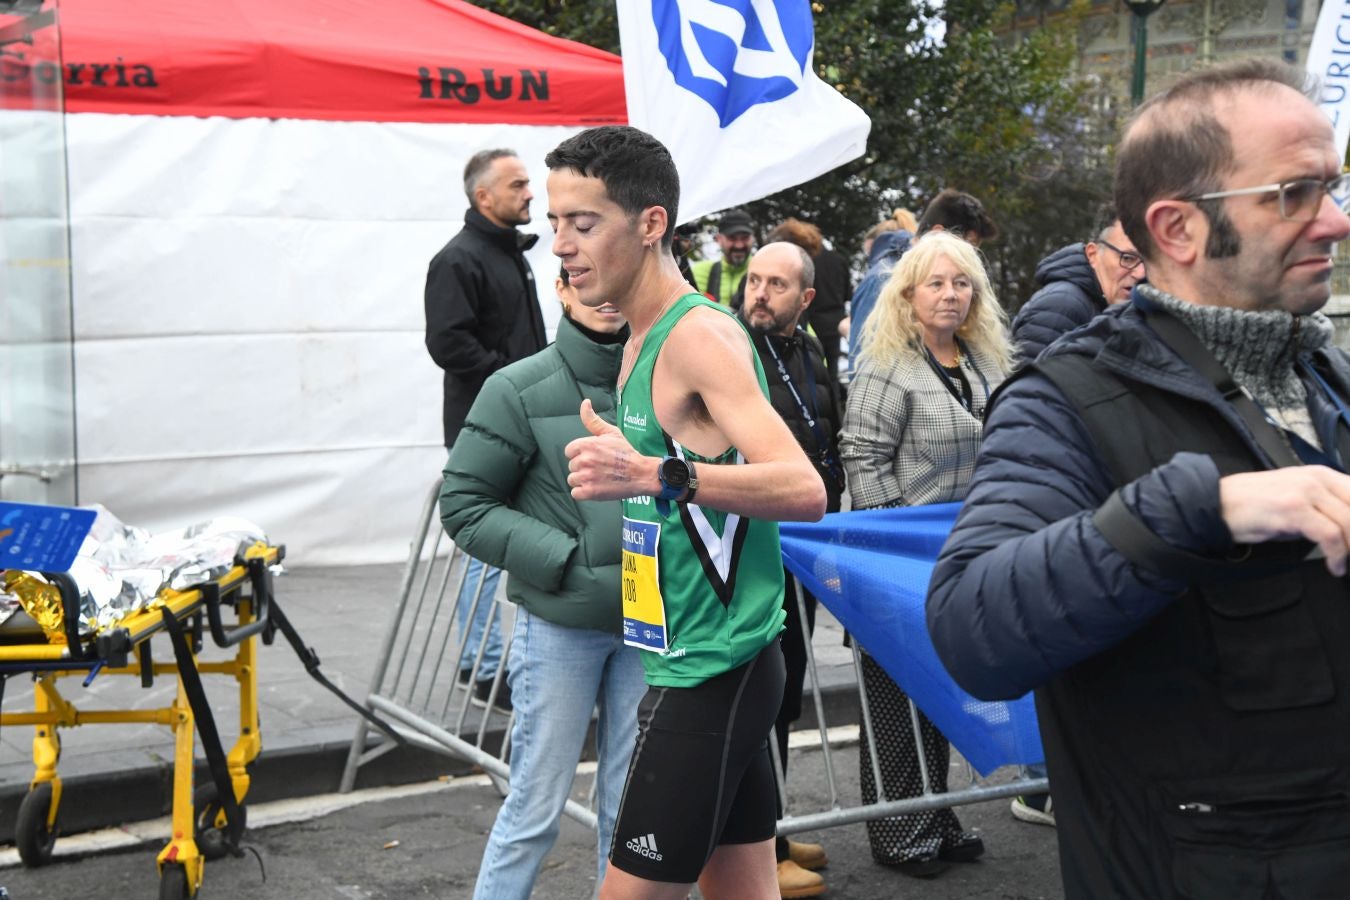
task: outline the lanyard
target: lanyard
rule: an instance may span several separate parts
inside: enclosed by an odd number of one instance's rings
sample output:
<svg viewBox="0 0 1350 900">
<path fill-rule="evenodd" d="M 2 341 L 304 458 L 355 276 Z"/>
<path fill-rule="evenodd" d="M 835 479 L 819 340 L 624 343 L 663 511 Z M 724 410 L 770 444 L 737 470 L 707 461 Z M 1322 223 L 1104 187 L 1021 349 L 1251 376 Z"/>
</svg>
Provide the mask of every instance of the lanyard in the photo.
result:
<svg viewBox="0 0 1350 900">
<path fill-rule="evenodd" d="M 783 360 L 778 354 L 771 336 L 767 333 L 762 336 L 777 367 L 781 379 L 789 390 L 803 418 L 808 424 L 817 443 L 819 452 L 824 456 L 828 455 L 827 462 L 833 468 L 833 457 L 829 450 L 829 445 L 814 413 L 815 402 L 818 392 L 811 361 L 807 356 L 804 344 L 802 349 L 803 367 L 808 383 L 809 392 L 812 402 L 810 410 L 796 387 Z"/>
<path fill-rule="evenodd" d="M 974 412 L 973 407 L 974 401 L 973 392 L 969 402 L 960 388 L 945 371 L 932 352 L 925 343 L 924 348 L 927 361 L 930 367 L 962 407 L 973 416 Z M 987 380 L 961 339 L 957 337 L 956 342 L 961 355 L 970 360 L 971 367 L 980 380 L 984 397 L 987 401 L 990 392 Z"/>
</svg>

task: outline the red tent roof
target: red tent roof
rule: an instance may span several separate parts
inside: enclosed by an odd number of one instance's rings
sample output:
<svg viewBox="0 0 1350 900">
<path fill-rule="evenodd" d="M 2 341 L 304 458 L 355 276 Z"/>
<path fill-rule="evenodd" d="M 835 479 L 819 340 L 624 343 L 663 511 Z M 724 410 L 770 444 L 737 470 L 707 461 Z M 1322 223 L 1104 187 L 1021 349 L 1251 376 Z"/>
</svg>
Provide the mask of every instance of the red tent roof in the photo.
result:
<svg viewBox="0 0 1350 900">
<path fill-rule="evenodd" d="M 39 42 L 24 56 L 0 57 L 0 90 L 16 100 L 51 87 L 58 74 L 65 87 L 67 111 L 172 115 L 289 118 L 336 120 L 585 125 L 627 121 L 620 57 L 542 33 L 458 0 L 59 0 L 63 65 L 43 61 Z"/>
</svg>

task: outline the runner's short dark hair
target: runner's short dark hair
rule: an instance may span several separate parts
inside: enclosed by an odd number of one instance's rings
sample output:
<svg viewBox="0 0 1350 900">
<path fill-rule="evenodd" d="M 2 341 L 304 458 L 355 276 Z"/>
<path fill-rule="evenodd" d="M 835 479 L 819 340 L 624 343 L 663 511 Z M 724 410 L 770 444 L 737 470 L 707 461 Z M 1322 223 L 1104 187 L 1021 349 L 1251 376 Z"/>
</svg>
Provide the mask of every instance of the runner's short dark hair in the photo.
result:
<svg viewBox="0 0 1350 900">
<path fill-rule="evenodd" d="M 667 212 L 667 226 L 662 238 L 662 247 L 670 249 L 677 220 L 680 188 L 678 172 L 669 151 L 660 141 L 645 132 L 630 126 L 602 126 L 584 131 L 564 141 L 544 158 L 549 170 L 569 169 L 585 176 L 598 178 L 604 183 L 608 197 L 633 218 L 652 206 L 662 207 Z"/>
</svg>

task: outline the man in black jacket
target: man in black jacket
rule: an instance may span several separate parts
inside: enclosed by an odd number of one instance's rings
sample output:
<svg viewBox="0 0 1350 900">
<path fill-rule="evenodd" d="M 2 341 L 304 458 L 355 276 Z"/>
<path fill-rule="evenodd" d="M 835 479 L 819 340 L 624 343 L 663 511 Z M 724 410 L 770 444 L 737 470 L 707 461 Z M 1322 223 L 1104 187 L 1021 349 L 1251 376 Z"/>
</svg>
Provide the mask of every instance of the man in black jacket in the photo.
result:
<svg viewBox="0 0 1350 900">
<path fill-rule="evenodd" d="M 814 298 L 815 267 L 809 253 L 794 243 L 778 242 L 765 245 L 750 260 L 747 271 L 745 297 L 739 313 L 750 332 L 768 381 L 770 401 L 817 470 L 826 486 L 828 512 L 839 511 L 844 482 L 837 447 L 842 414 L 837 382 L 827 364 L 824 349 L 799 323 Z M 787 674 L 784 695 L 775 726 L 781 762 L 786 770 L 789 726 L 800 716 L 806 657 L 805 644 L 814 628 L 816 598 L 804 591 L 806 631 L 797 607 L 794 577 L 785 569 L 785 628 L 782 644 Z M 811 870 L 824 866 L 828 860 L 820 845 L 796 843 L 781 837 L 777 839 L 778 878 L 783 897 L 809 897 L 825 892 L 824 880 Z"/>
<path fill-rule="evenodd" d="M 488 375 L 510 363 L 540 351 L 547 343 L 533 276 L 524 253 L 538 241 L 538 235 L 523 235 L 514 227 L 530 222 L 529 204 L 533 197 L 524 163 L 509 149 L 482 150 L 470 159 L 464 171 L 464 188 L 470 204 L 463 227 L 431 261 L 425 289 L 426 345 L 433 360 L 444 370 L 444 427 L 446 447 L 452 447 L 468 411 Z"/>
<path fill-rule="evenodd" d="M 1041 287 L 1017 313 L 1012 328 L 1014 342 L 1018 345 L 1018 367 L 1034 360 L 1044 348 L 1060 336 L 1086 323 L 1106 309 L 1108 305 L 1128 301 L 1132 287 L 1145 277 L 1144 261 L 1121 226 L 1114 204 L 1106 204 L 1098 212 L 1091 242 L 1071 244 L 1056 251 L 1037 264 L 1036 281 Z"/>
<path fill-rule="evenodd" d="M 511 149 L 492 149 L 477 152 L 464 167 L 464 189 L 469 201 L 464 228 L 431 260 L 425 290 L 426 344 L 431 357 L 444 371 L 443 425 L 446 448 L 453 447 L 467 413 L 487 377 L 500 368 L 544 349 L 547 341 L 532 272 L 524 254 L 537 240 L 537 235 L 522 235 L 515 227 L 530 222 L 529 204 L 532 198 L 526 167 Z M 471 628 L 459 662 L 460 682 L 467 682 L 493 605 L 499 571 L 472 560 L 458 603 L 461 633 L 476 596 L 478 600 Z M 488 695 L 500 661 L 501 639 L 494 619 L 477 673 L 476 696 L 482 702 Z M 509 693 L 504 684 L 498 694 L 499 706 L 509 706 Z"/>
</svg>

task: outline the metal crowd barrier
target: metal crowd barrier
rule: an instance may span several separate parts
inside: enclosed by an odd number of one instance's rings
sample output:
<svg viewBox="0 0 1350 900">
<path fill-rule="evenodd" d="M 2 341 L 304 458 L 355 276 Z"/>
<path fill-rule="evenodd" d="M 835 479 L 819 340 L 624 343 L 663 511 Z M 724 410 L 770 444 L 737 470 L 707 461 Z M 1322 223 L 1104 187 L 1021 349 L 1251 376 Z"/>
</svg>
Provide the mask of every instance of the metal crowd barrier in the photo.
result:
<svg viewBox="0 0 1350 900">
<path fill-rule="evenodd" d="M 971 771 L 970 786 L 935 794 L 932 790 L 929 766 L 920 732 L 918 710 L 911 699 L 908 703 L 923 790 L 919 796 L 891 799 L 886 794 L 877 754 L 869 755 L 877 802 L 845 806 L 841 801 L 835 769 L 836 750 L 829 739 L 822 688 L 811 640 L 806 640 L 805 645 L 807 661 L 805 690 L 811 691 L 829 795 L 829 808 L 816 811 L 794 812 L 782 778 L 778 780 L 779 799 L 784 813 L 777 826 L 778 834 L 785 836 L 933 809 L 948 808 L 1047 792 L 1048 778 L 1029 778 L 1021 768 L 1013 779 L 995 784 L 981 783 Z M 857 691 L 860 712 L 859 737 L 876 747 L 871 711 L 866 692 L 862 690 L 862 663 L 857 643 L 852 643 L 853 686 Z M 796 609 L 803 635 L 808 633 L 805 599 L 800 581 L 795 579 Z M 784 771 L 776 742 L 770 741 L 776 771 Z"/>
<path fill-rule="evenodd" d="M 510 604 L 497 597 L 482 597 L 483 576 L 465 596 L 462 589 L 468 572 L 467 556 L 446 538 L 438 520 L 439 480 L 427 497 L 412 545 L 399 594 L 377 658 L 367 706 L 387 719 L 410 743 L 474 763 L 493 776 L 504 793 L 509 779 L 509 720 L 499 749 L 495 753 L 485 745 L 490 720 L 507 718 L 491 709 L 510 649 L 511 629 L 502 625 L 503 652 L 486 710 L 472 717 L 471 699 L 476 677 L 463 686 L 456 676 L 463 653 L 473 653 L 473 676 L 477 675 L 491 625 Z M 784 813 L 778 824 L 779 835 L 791 835 L 909 813 L 997 800 L 1048 791 L 1047 778 L 1029 778 L 1022 772 L 1009 780 L 975 779 L 973 772 L 969 786 L 941 793 L 932 793 L 929 766 L 919 734 L 919 715 L 911 700 L 909 706 L 924 791 L 918 797 L 887 798 L 876 755 L 870 756 L 877 802 L 845 805 L 836 771 L 840 749 L 830 743 L 824 696 L 812 642 L 806 641 L 807 683 L 814 709 L 821 752 L 829 796 L 827 809 L 796 809 L 782 779 L 778 787 Z M 353 789 L 358 768 L 394 748 L 388 741 L 372 744 L 367 739 L 379 733 L 359 720 L 341 783 L 343 793 Z M 472 604 L 467 620 L 471 622 L 480 602 L 492 603 L 489 624 L 478 647 L 467 647 L 467 636 L 457 628 L 457 609 L 462 595 Z M 852 651 L 852 683 L 842 689 L 857 691 L 860 713 L 859 734 L 875 746 L 872 713 L 862 685 L 861 660 L 856 644 Z M 564 813 L 585 825 L 595 827 L 594 811 L 570 799 Z M 806 609 L 800 581 L 796 582 L 796 610 L 806 635 Z M 783 770 L 776 742 L 769 742 L 778 772 Z"/>
<path fill-rule="evenodd" d="M 512 631 L 505 615 L 512 606 L 496 594 L 485 597 L 482 590 L 490 569 L 481 566 L 476 581 L 468 582 L 470 557 L 447 538 L 439 522 L 438 500 L 441 483 L 438 479 L 429 491 L 413 539 L 396 603 L 379 649 L 366 702 L 368 708 L 386 719 L 410 744 L 470 762 L 486 771 L 504 795 L 509 777 L 510 726 L 512 719 L 495 707 L 509 659 Z M 358 722 L 339 788 L 343 793 L 353 790 L 358 769 L 397 746 L 388 740 L 370 741 L 380 734 L 363 719 Z M 502 655 L 483 709 L 474 706 L 474 688 L 493 626 L 500 627 Z M 460 602 L 468 603 L 466 622 L 472 623 L 482 603 L 491 605 L 480 642 L 469 647 L 468 632 L 457 627 Z M 564 812 L 588 827 L 595 827 L 595 813 L 575 800 L 568 801 Z M 460 663 L 466 656 L 473 660 L 468 683 L 459 682 Z M 500 733 L 500 746 L 493 748 L 488 741 Z"/>
</svg>

